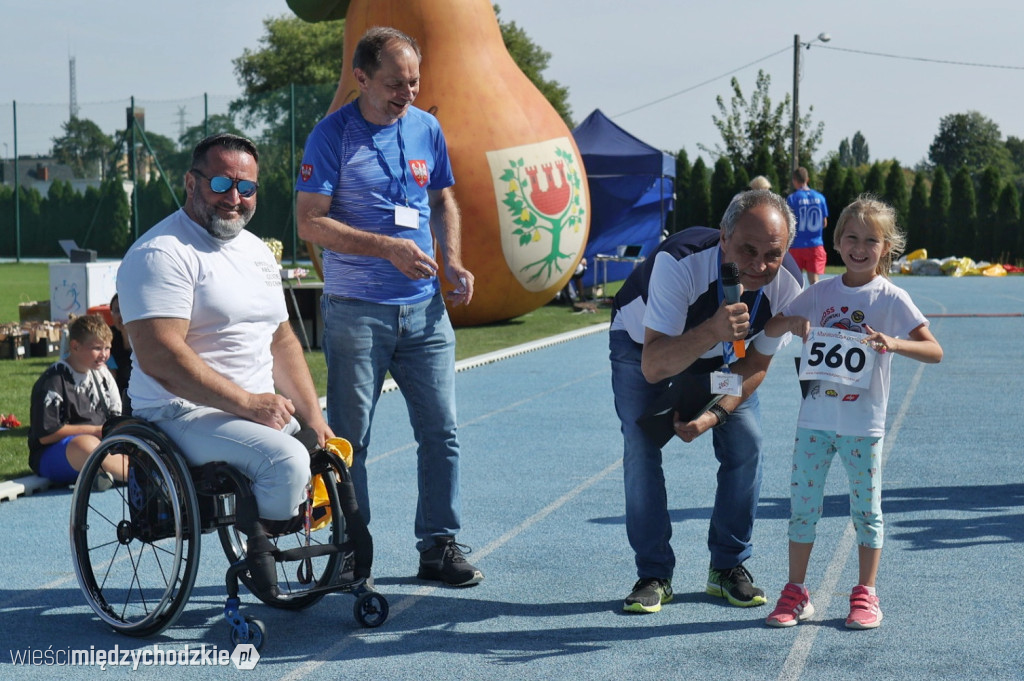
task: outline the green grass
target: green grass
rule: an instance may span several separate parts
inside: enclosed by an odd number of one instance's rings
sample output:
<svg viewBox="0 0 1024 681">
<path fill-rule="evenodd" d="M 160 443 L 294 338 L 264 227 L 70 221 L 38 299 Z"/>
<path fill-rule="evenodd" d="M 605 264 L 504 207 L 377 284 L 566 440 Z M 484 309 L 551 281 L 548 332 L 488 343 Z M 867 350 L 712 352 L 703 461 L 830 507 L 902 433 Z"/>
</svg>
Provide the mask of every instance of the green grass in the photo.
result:
<svg viewBox="0 0 1024 681">
<path fill-rule="evenodd" d="M 602 306 L 593 314 L 577 314 L 565 305 L 549 305 L 508 321 L 479 326 L 456 329 L 456 359 L 471 357 L 609 320 L 610 309 Z M 0 432 L 0 481 L 29 474 L 27 442 L 30 394 L 34 382 L 54 359 L 50 358 L 27 358 L 20 360 L 0 360 L 0 414 L 14 414 L 24 424 L 19 428 Z M 18 306 L 20 302 L 49 299 L 48 264 L 22 263 L 18 264 L 0 264 L 0 322 L 15 322 L 19 320 Z M 314 351 L 305 354 L 320 395 L 324 395 L 326 387 L 326 366 L 322 352 Z M 609 284 L 609 292 L 613 294 L 620 284 Z"/>
</svg>

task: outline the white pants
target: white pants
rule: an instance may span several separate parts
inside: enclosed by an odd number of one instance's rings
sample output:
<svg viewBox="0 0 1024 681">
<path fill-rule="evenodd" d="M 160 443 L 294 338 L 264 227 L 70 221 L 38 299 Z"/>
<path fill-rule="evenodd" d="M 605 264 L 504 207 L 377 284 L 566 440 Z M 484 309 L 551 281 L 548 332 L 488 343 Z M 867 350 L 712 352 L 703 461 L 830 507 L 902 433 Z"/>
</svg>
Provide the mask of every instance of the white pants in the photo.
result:
<svg viewBox="0 0 1024 681">
<path fill-rule="evenodd" d="M 190 465 L 197 466 L 210 462 L 221 461 L 232 465 L 250 479 L 260 517 L 270 520 L 287 520 L 295 516 L 306 495 L 305 488 L 311 476 L 308 451 L 293 435 L 299 431 L 300 424 L 294 419 L 281 431 L 211 408 L 179 403 L 174 403 L 163 407 L 133 411 L 134 415 L 152 422 L 176 444 Z"/>
</svg>

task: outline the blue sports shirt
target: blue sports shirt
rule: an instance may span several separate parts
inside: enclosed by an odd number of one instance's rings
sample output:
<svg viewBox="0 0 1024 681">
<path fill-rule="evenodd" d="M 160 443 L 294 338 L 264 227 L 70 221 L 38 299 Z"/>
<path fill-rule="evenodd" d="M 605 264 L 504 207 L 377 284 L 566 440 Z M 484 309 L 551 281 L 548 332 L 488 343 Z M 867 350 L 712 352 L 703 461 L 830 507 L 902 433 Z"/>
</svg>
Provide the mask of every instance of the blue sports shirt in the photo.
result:
<svg viewBox="0 0 1024 681">
<path fill-rule="evenodd" d="M 332 196 L 328 216 L 354 228 L 387 236 L 412 239 L 422 251 L 433 257 L 433 238 L 430 228 L 430 210 L 428 190 L 441 190 L 454 184 L 446 143 L 438 121 L 433 115 L 412 107 L 395 123 L 388 126 L 373 125 L 363 118 L 355 100 L 323 119 L 314 129 L 307 140 L 296 190 Z M 392 304 L 412 304 L 431 298 L 439 289 L 437 276 L 424 280 L 409 279 L 386 259 L 324 250 L 323 256 L 324 293 L 372 302 Z M 419 226 L 416 230 L 395 225 L 395 207 L 400 205 L 419 210 Z"/>
</svg>

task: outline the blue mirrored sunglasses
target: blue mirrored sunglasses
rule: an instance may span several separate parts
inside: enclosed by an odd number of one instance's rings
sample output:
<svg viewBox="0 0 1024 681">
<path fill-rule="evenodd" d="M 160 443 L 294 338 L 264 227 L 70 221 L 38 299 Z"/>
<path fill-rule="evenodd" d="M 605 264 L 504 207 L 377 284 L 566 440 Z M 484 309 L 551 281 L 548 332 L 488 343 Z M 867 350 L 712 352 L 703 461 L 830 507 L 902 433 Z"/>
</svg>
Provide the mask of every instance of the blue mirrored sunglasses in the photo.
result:
<svg viewBox="0 0 1024 681">
<path fill-rule="evenodd" d="M 225 176 L 221 176 L 207 177 L 200 171 L 196 169 L 191 169 L 192 172 L 208 181 L 211 189 L 214 193 L 221 194 L 228 192 L 232 187 L 236 187 L 239 195 L 245 198 L 248 198 L 256 194 L 259 186 L 257 182 L 249 180 L 234 180 Z"/>
</svg>

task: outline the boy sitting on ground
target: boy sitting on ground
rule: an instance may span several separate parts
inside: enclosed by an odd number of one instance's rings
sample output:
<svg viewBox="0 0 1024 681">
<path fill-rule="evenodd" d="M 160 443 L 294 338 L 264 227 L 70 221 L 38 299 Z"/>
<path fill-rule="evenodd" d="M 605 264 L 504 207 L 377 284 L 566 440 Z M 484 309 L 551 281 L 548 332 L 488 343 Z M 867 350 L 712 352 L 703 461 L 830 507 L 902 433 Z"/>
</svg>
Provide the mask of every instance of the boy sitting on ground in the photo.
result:
<svg viewBox="0 0 1024 681">
<path fill-rule="evenodd" d="M 100 442 L 104 421 L 121 413 L 121 401 L 116 383 L 106 364 L 111 350 L 112 332 L 100 315 L 86 315 L 74 319 L 69 326 L 69 351 L 67 356 L 49 367 L 36 382 L 32 390 L 29 437 L 29 466 L 35 473 L 60 485 L 73 484 L 77 479 L 78 473 Z M 106 475 L 96 477 L 98 485 L 107 489 L 114 480 L 124 481 L 126 461 L 122 455 L 110 455 L 102 465 Z"/>
</svg>

